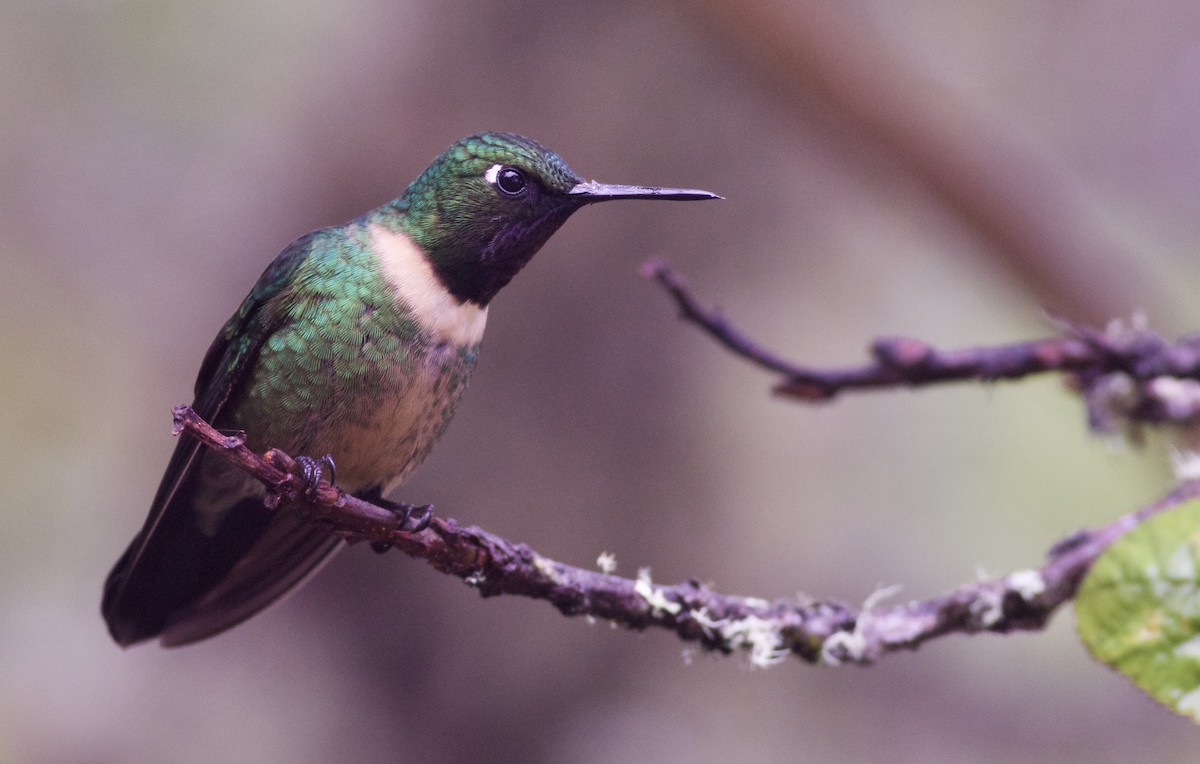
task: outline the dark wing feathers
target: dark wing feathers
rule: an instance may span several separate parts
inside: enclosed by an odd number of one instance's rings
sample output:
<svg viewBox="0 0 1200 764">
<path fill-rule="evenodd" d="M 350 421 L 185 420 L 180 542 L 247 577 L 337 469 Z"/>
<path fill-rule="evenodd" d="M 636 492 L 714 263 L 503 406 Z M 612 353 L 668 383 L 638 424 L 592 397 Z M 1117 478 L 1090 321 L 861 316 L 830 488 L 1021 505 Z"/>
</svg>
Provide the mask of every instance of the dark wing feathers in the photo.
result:
<svg viewBox="0 0 1200 764">
<path fill-rule="evenodd" d="M 116 564 L 105 582 L 102 612 L 114 639 L 123 647 L 161 635 L 165 644 L 178 646 L 225 630 L 270 604 L 299 583 L 340 545 L 339 539 L 286 513 L 267 510 L 256 495 L 239 498 L 214 535 L 201 532 L 191 503 L 208 460 L 220 458 L 204 450 L 193 438 L 185 437 L 178 441 L 143 527 Z M 204 419 L 218 424 L 225 408 L 247 379 L 263 343 L 280 327 L 285 315 L 279 306 L 291 277 L 307 256 L 319 231 L 295 241 L 274 260 L 210 346 L 197 377 L 194 407 Z"/>
</svg>

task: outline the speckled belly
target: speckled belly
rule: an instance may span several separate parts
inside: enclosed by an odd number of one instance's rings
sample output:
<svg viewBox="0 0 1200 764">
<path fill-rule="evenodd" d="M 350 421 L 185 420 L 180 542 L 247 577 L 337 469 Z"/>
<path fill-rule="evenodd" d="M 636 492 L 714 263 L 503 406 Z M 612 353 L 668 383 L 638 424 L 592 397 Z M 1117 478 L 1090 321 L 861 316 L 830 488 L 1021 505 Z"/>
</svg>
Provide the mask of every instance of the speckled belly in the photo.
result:
<svg viewBox="0 0 1200 764">
<path fill-rule="evenodd" d="M 425 458 L 448 423 L 460 399 L 477 356 L 478 346 L 460 349 L 446 344 L 424 345 L 416 342 L 399 346 L 387 356 L 350 354 L 307 345 L 312 356 L 297 360 L 283 342 L 264 349 L 257 372 L 232 424 L 247 431 L 249 445 L 257 451 L 276 446 L 294 455 L 333 456 L 339 485 L 353 493 L 377 487 L 387 490 L 398 484 Z M 307 362 L 315 357 L 320 363 Z"/>
</svg>

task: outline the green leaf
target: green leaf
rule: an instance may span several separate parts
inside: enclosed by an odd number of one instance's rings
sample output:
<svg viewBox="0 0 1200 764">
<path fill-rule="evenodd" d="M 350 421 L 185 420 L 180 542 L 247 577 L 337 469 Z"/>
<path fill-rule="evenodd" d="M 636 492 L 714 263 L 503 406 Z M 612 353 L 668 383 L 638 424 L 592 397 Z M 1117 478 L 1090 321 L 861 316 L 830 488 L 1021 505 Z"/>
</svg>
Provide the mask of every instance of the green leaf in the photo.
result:
<svg viewBox="0 0 1200 764">
<path fill-rule="evenodd" d="M 1155 516 L 1113 544 L 1098 559 L 1083 582 L 1075 600 L 1079 634 L 1094 656 L 1130 678 L 1135 684 L 1172 709 L 1200 723 L 1200 501 L 1193 501 Z"/>
</svg>

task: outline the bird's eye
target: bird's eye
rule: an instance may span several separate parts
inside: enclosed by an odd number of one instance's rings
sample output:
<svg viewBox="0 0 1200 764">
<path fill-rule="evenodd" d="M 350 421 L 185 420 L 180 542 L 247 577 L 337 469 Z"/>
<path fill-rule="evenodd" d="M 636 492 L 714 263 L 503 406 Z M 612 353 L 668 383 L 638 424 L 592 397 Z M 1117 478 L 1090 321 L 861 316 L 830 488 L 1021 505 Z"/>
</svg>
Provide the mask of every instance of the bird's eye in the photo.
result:
<svg viewBox="0 0 1200 764">
<path fill-rule="evenodd" d="M 502 192 L 508 195 L 513 196 L 520 194 L 526 188 L 527 182 L 526 176 L 520 169 L 510 166 L 506 166 L 499 169 L 494 182 L 497 188 Z"/>
</svg>

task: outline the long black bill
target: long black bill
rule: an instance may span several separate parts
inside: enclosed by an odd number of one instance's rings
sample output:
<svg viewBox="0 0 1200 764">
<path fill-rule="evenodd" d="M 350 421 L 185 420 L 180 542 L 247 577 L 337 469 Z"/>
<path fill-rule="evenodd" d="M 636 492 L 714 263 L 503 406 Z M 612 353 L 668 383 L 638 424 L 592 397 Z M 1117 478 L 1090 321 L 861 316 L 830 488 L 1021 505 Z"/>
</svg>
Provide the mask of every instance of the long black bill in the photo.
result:
<svg viewBox="0 0 1200 764">
<path fill-rule="evenodd" d="M 568 192 L 568 196 L 576 199 L 581 203 L 591 203 L 603 201 L 624 199 L 700 200 L 723 198 L 708 191 L 699 190 L 603 184 L 592 181 L 585 181 L 576 185 Z"/>
</svg>

